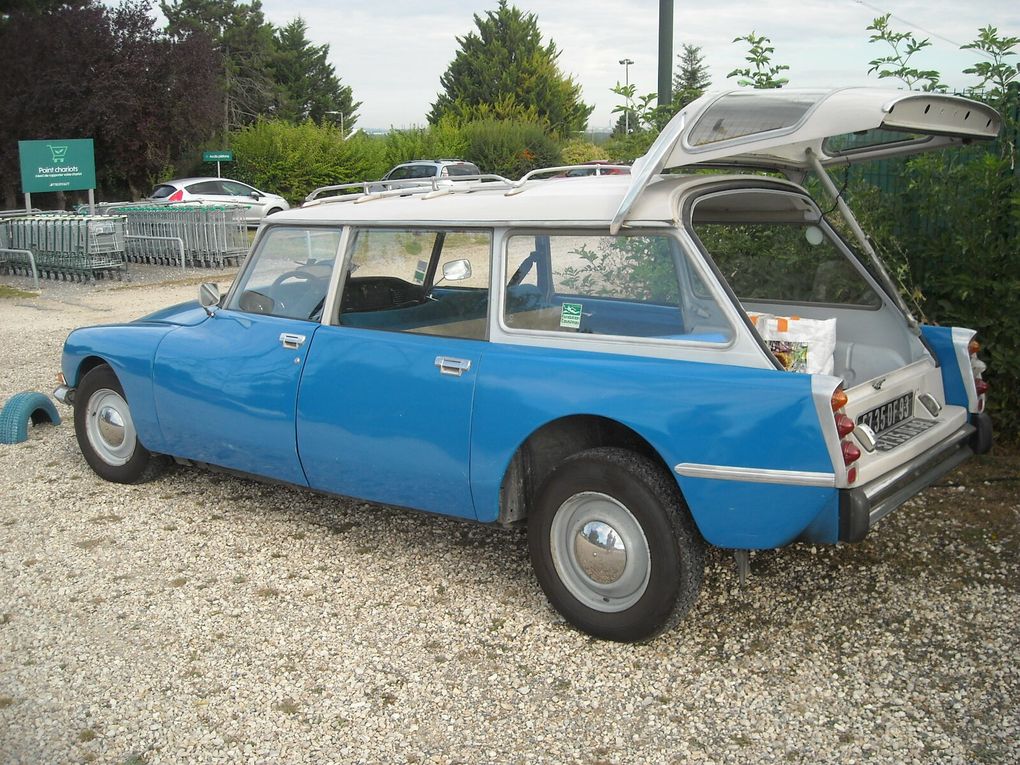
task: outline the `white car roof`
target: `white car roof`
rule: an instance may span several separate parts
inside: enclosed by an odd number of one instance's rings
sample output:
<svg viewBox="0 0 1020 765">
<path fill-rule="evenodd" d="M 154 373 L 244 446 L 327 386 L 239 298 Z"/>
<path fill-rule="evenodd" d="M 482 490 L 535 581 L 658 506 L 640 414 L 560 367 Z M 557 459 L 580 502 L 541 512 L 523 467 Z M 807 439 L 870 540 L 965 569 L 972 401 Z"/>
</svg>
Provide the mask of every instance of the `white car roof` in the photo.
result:
<svg viewBox="0 0 1020 765">
<path fill-rule="evenodd" d="M 343 198 L 330 197 L 272 216 L 271 223 L 358 224 L 380 224 L 476 225 L 483 224 L 508 225 L 588 225 L 603 228 L 609 225 L 630 185 L 629 177 L 625 175 L 576 177 L 566 182 L 559 180 L 530 180 L 510 194 L 505 185 L 471 183 L 470 188 L 445 194 L 431 195 L 418 193 L 401 196 L 360 197 L 354 196 Z M 671 224 L 676 214 L 676 200 L 683 191 L 695 185 L 738 180 L 746 184 L 753 176 L 678 175 L 661 177 L 646 189 L 628 221 L 630 225 Z"/>
</svg>

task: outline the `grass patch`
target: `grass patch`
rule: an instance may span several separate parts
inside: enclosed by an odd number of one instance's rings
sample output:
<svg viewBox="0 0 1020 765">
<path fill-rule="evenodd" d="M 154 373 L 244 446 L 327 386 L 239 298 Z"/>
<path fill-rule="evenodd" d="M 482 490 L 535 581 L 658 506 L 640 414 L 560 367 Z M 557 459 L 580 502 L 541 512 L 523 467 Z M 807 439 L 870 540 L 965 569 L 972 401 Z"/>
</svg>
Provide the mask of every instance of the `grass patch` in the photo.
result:
<svg viewBox="0 0 1020 765">
<path fill-rule="evenodd" d="M 288 697 L 273 705 L 273 709 L 289 715 L 295 715 L 300 709 L 300 705 L 294 700 Z"/>
<path fill-rule="evenodd" d="M 0 709 L 3 709 L 9 707 L 14 703 L 14 698 L 7 696 L 0 696 Z"/>
<path fill-rule="evenodd" d="M 84 743 L 91 742 L 97 738 L 97 734 L 92 730 L 87 728 L 78 733 L 78 741 Z"/>
<path fill-rule="evenodd" d="M 8 286 L 0 285 L 0 298 L 23 298 L 36 297 L 38 293 L 25 291 Z"/>
</svg>

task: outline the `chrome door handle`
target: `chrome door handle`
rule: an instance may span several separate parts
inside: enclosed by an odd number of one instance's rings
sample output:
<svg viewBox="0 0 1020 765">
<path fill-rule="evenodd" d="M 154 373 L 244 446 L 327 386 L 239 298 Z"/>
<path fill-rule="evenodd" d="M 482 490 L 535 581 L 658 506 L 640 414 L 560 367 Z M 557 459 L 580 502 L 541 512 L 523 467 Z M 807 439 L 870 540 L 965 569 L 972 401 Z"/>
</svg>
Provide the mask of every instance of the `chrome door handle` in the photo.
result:
<svg viewBox="0 0 1020 765">
<path fill-rule="evenodd" d="M 283 347 L 289 349 L 296 349 L 300 347 L 304 344 L 306 337 L 303 335 L 285 332 L 280 334 L 279 339 Z"/>
<path fill-rule="evenodd" d="M 441 356 L 437 356 L 435 360 L 435 364 L 443 375 L 462 376 L 464 372 L 470 370 L 471 364 L 470 360 Z"/>
</svg>

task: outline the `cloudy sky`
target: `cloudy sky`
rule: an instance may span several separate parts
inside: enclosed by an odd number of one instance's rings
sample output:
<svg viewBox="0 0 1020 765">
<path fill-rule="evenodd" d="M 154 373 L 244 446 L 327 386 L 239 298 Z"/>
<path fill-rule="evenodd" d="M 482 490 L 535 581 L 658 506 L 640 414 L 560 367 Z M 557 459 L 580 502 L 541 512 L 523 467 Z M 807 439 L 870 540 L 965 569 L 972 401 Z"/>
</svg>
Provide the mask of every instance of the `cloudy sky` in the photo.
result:
<svg viewBox="0 0 1020 765">
<path fill-rule="evenodd" d="M 867 25 L 877 16 L 891 11 L 893 28 L 933 42 L 912 60 L 919 68 L 940 70 L 945 81 L 956 88 L 976 84 L 975 79 L 960 72 L 981 58 L 973 51 L 959 51 L 959 46 L 974 39 L 979 28 L 991 23 L 1003 35 L 1020 36 L 1020 3 L 1015 0 L 868 0 L 716 0 L 697 4 L 676 0 L 674 15 L 674 54 L 686 43 L 702 46 L 716 88 L 734 85 L 725 74 L 744 63 L 745 43 L 732 43 L 733 38 L 753 31 L 770 37 L 775 48 L 774 62 L 789 64 L 790 87 L 878 85 L 877 75 L 868 76 L 869 61 L 890 51 L 884 44 L 868 43 Z M 495 9 L 499 0 L 299 0 L 262 0 L 267 19 L 280 26 L 299 15 L 309 24 L 309 37 L 318 44 L 328 43 L 336 71 L 362 103 L 358 125 L 365 129 L 422 125 L 440 87 L 439 79 L 458 50 L 456 38 L 475 30 L 473 14 Z M 610 112 L 619 99 L 609 90 L 624 79 L 623 57 L 633 59 L 629 75 L 641 94 L 656 90 L 658 0 L 515 0 L 517 6 L 536 15 L 544 40 L 554 40 L 561 52 L 559 67 L 582 85 L 584 102 L 596 105 L 589 126 L 606 129 L 614 119 Z"/>
</svg>

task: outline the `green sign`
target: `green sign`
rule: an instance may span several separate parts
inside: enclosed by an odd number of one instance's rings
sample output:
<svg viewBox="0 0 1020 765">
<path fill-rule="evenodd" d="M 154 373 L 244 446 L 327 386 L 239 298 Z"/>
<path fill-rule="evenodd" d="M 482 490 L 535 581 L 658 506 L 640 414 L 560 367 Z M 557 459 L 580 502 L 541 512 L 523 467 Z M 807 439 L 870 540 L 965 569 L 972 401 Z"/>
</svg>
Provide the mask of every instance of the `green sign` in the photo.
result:
<svg viewBox="0 0 1020 765">
<path fill-rule="evenodd" d="M 53 139 L 45 140 L 19 141 L 20 167 L 23 193 L 96 189 L 93 139 Z"/>
<path fill-rule="evenodd" d="M 221 150 L 219 151 L 207 151 L 203 152 L 203 162 L 229 162 L 233 161 L 233 154 L 232 150 Z"/>
<path fill-rule="evenodd" d="M 582 315 L 582 304 L 578 303 L 563 303 L 561 309 L 560 326 L 564 328 L 579 328 Z"/>
</svg>

